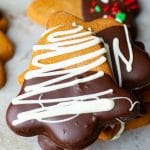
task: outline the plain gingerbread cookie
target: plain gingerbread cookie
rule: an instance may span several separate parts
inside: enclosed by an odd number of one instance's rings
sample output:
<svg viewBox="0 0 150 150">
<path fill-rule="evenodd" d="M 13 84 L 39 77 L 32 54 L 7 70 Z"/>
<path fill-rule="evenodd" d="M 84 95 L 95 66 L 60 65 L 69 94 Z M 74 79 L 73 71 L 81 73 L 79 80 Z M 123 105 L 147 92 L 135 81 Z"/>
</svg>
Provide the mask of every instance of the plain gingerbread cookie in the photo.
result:
<svg viewBox="0 0 150 150">
<path fill-rule="evenodd" d="M 0 15 L 0 88 L 3 87 L 6 81 L 5 71 L 4 69 L 4 65 L 13 55 L 13 45 L 12 43 L 6 35 L 5 33 L 6 33 L 8 26 L 8 21 L 2 14 L 1 12 Z"/>
<path fill-rule="evenodd" d="M 38 23 L 42 24 L 42 25 L 46 26 L 48 20 L 50 15 L 55 12 L 58 11 L 65 11 L 74 15 L 80 18 L 82 17 L 81 10 L 80 12 L 82 5 L 82 1 L 80 0 L 67 0 L 69 1 L 63 0 L 34 0 L 32 4 L 29 7 L 27 13 L 30 18 Z"/>
</svg>

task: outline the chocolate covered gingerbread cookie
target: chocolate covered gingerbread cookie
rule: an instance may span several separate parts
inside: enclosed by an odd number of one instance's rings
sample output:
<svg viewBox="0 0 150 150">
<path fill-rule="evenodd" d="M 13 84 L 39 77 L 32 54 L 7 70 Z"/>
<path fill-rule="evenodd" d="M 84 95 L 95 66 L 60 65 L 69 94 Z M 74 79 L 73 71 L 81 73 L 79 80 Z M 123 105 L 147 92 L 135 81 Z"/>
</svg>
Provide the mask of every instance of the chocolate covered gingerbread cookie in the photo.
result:
<svg viewBox="0 0 150 150">
<path fill-rule="evenodd" d="M 104 41 L 106 41 L 105 46 L 106 47 L 108 51 L 108 55 L 110 59 L 110 63 L 116 80 L 119 86 L 122 87 L 126 88 L 130 91 L 133 89 L 140 89 L 146 86 L 150 81 L 150 68 L 149 70 L 150 60 L 149 56 L 145 51 L 145 46 L 140 42 L 133 42 L 126 26 L 126 25 L 121 26 L 119 25 L 114 24 L 113 26 L 108 26 L 105 24 L 107 26 L 106 29 L 102 30 L 101 26 L 105 25 L 102 23 L 105 23 L 109 21 L 103 20 L 101 23 L 101 18 L 99 21 L 95 20 L 93 24 L 91 26 L 91 30 L 95 32 L 97 36 L 103 37 Z M 115 128 L 108 127 L 103 130 L 100 135 L 99 138 L 103 140 L 114 139 L 118 138 L 121 134 L 122 126 L 116 124 Z M 150 114 L 148 113 L 144 113 L 144 114 L 131 121 L 127 122 L 127 123 L 124 129 L 125 130 L 133 129 L 139 127 L 149 124 L 150 122 L 149 118 Z M 39 139 L 39 143 L 44 147 L 43 145 L 49 141 L 54 147 L 54 144 L 48 137 L 44 136 L 40 136 Z M 144 102 L 144 99 L 142 99 L 138 97 L 140 100 Z M 41 140 L 44 138 L 46 140 Z"/>
<path fill-rule="evenodd" d="M 59 12 L 52 15 L 48 23 L 48 29 L 42 36 L 38 44 L 33 47 L 33 54 L 31 62 L 25 74 L 21 90 L 16 98 L 13 99 L 7 111 L 7 122 L 9 127 L 17 134 L 24 136 L 44 135 L 51 139 L 60 149 L 82 149 L 93 143 L 98 137 L 101 132 L 107 125 L 116 124 L 121 124 L 123 131 L 125 122 L 126 122 L 136 117 L 139 113 L 139 101 L 127 91 L 120 87 L 115 83 L 115 79 L 113 75 L 112 70 L 107 57 L 108 52 L 105 46 L 106 44 L 102 37 L 95 36 L 95 31 L 105 31 L 105 29 L 115 26 L 125 29 L 121 26 L 123 25 L 112 20 L 100 20 L 90 23 L 86 23 L 75 17 L 69 14 L 61 12 Z"/>
</svg>

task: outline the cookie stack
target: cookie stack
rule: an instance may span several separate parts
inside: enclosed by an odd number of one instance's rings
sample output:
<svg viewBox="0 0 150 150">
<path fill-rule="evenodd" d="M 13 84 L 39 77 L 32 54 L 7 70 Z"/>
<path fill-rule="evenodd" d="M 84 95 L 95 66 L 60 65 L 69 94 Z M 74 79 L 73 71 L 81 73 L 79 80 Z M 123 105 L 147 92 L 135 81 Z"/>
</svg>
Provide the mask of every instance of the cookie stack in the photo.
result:
<svg viewBox="0 0 150 150">
<path fill-rule="evenodd" d="M 139 3 L 135 0 L 113 1 L 105 0 L 92 0 L 62 1 L 60 2 L 44 0 L 36 0 L 30 7 L 28 13 L 33 19 L 42 24 L 47 24 L 47 29 L 42 35 L 37 45 L 33 46 L 33 52 L 31 61 L 27 69 L 19 78 L 20 83 L 22 87 L 17 97 L 14 98 L 7 111 L 7 121 L 8 125 L 16 134 L 27 137 L 37 135 L 40 146 L 44 150 L 61 150 L 65 149 L 78 150 L 86 148 L 98 139 L 103 140 L 114 140 L 120 137 L 125 130 L 133 129 L 150 124 L 150 113 L 149 109 L 150 99 L 150 58 L 143 43 L 135 41 L 137 31 L 135 27 L 134 18 L 140 11 Z"/>
</svg>

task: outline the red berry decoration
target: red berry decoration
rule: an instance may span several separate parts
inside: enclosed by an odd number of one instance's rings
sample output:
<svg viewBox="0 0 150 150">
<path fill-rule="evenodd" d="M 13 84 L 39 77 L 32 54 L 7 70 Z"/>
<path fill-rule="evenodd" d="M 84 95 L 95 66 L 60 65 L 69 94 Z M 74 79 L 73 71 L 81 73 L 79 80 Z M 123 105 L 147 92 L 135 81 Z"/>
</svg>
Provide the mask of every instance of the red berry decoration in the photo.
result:
<svg viewBox="0 0 150 150">
<path fill-rule="evenodd" d="M 125 5 L 129 5 L 136 2 L 136 0 L 125 0 Z"/>
<path fill-rule="evenodd" d="M 140 8 L 139 4 L 138 4 L 137 0 L 125 0 L 124 5 L 125 3 L 125 5 L 129 11 L 135 10 Z"/>
<path fill-rule="evenodd" d="M 108 12 L 111 8 L 111 6 L 109 5 L 105 5 L 103 9 L 104 12 Z"/>
<path fill-rule="evenodd" d="M 115 2 L 114 5 L 114 7 L 119 7 L 119 2 Z"/>
<path fill-rule="evenodd" d="M 108 18 L 113 19 L 114 19 L 114 16 L 110 15 L 109 14 Z"/>
<path fill-rule="evenodd" d="M 92 3 L 91 3 L 93 7 L 96 6 L 97 2 L 96 4 L 96 1 L 92 1 Z"/>
<path fill-rule="evenodd" d="M 94 11 L 94 8 L 91 8 L 90 11 L 92 13 L 94 13 L 95 9 Z"/>
</svg>

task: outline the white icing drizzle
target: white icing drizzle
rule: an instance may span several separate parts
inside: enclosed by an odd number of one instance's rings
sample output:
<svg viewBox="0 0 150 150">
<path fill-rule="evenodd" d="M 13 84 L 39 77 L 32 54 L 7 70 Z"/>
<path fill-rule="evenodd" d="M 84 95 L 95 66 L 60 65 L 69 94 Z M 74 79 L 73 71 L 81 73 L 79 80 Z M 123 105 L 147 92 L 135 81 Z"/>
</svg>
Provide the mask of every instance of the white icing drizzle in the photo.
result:
<svg viewBox="0 0 150 150">
<path fill-rule="evenodd" d="M 116 135 L 110 140 L 114 141 L 112 140 L 117 140 L 119 137 L 120 139 L 120 137 L 124 131 L 125 129 L 125 122 L 121 121 L 120 119 L 116 118 L 116 119 L 120 124 L 120 129 Z"/>
<path fill-rule="evenodd" d="M 34 119 L 40 120 L 40 121 L 44 118 L 54 117 L 66 115 L 73 115 L 80 114 L 93 113 L 107 111 L 109 111 L 113 109 L 115 105 L 115 102 L 111 99 L 99 99 L 101 100 L 94 99 L 96 100 L 85 101 L 79 100 L 81 101 L 74 101 L 62 102 L 57 104 L 50 107 L 45 107 L 30 111 L 22 113 L 18 115 L 18 120 L 17 120 L 13 122 L 14 125 L 26 121 Z"/>
<path fill-rule="evenodd" d="M 123 21 L 121 19 L 117 18 L 115 18 L 115 20 L 121 23 L 123 23 Z"/>
<path fill-rule="evenodd" d="M 110 0 L 99 0 L 103 3 L 108 4 Z"/>
<path fill-rule="evenodd" d="M 127 72 L 131 72 L 132 71 L 133 57 L 133 52 L 132 47 L 130 42 L 128 30 L 126 25 L 124 25 L 124 29 L 126 38 L 129 51 L 129 60 L 126 59 L 126 58 L 121 51 L 120 48 L 119 43 L 120 45 L 119 40 L 117 37 L 113 39 L 113 47 L 115 60 L 117 69 L 118 77 L 119 81 L 119 85 L 121 88 L 122 84 L 122 77 L 121 73 L 120 60 L 118 59 L 121 59 L 124 63 L 126 66 L 126 70 Z"/>
<path fill-rule="evenodd" d="M 104 72 L 102 70 L 100 71 L 82 78 L 73 80 L 65 81 L 66 79 L 70 79 L 77 76 L 87 72 L 101 65 L 106 62 L 106 57 L 101 56 L 106 53 L 106 48 L 98 49 L 90 53 L 72 58 L 65 60 L 52 64 L 45 64 L 41 63 L 41 60 L 53 58 L 53 57 L 74 52 L 95 46 L 104 40 L 92 35 L 92 31 L 83 31 L 83 26 L 73 23 L 72 25 L 73 29 L 62 31 L 54 31 L 64 25 L 60 25 L 49 29 L 41 36 L 47 36 L 48 44 L 40 45 L 35 45 L 33 49 L 36 51 L 42 50 L 46 50 L 46 53 L 35 56 L 32 61 L 32 65 L 38 67 L 38 69 L 30 71 L 25 75 L 25 80 L 34 79 L 40 77 L 52 77 L 54 78 L 33 85 L 25 86 L 24 90 L 25 92 L 12 100 L 12 105 L 25 105 L 38 104 L 41 106 L 38 108 L 20 113 L 17 115 L 17 119 L 12 122 L 13 125 L 17 125 L 30 120 L 35 119 L 41 122 L 52 123 L 58 123 L 68 121 L 73 119 L 77 117 L 81 114 L 100 112 L 107 111 L 111 111 L 115 106 L 115 100 L 124 99 L 128 101 L 131 105 L 130 112 L 134 107 L 135 103 L 132 103 L 131 99 L 124 97 L 100 98 L 98 97 L 113 93 L 113 89 L 109 89 L 105 91 L 80 96 L 51 99 L 42 99 L 43 94 L 49 92 L 66 88 L 74 86 L 80 83 L 85 83 L 99 78 L 104 76 Z M 75 68 L 61 70 L 61 69 L 78 64 L 94 58 L 98 58 L 89 64 Z M 51 117 L 65 116 L 63 115 L 73 115 L 70 117 L 66 117 L 66 119 L 54 120 L 50 120 Z M 40 95 L 38 99 L 34 100 L 28 99 L 32 96 L 36 96 Z M 44 106 L 45 103 L 52 106 Z"/>
</svg>

